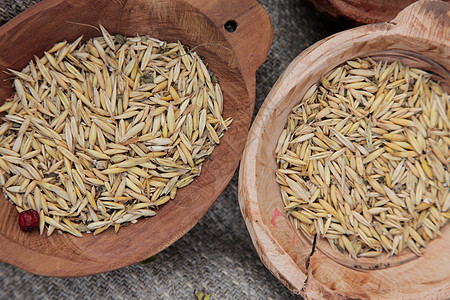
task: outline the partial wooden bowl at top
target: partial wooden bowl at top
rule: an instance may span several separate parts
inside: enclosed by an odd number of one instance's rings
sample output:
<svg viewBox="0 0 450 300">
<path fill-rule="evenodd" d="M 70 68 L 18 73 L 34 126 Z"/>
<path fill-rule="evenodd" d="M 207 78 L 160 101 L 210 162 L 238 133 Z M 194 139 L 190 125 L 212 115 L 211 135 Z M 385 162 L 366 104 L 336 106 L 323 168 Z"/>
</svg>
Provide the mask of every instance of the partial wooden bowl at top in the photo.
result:
<svg viewBox="0 0 450 300">
<path fill-rule="evenodd" d="M 18 224 L 18 213 L 10 203 L 0 196 L 0 261 L 12 264 L 35 274 L 63 277 L 81 276 L 113 270 L 138 262 L 163 250 L 182 236 L 195 225 L 211 206 L 227 185 L 236 169 L 244 147 L 253 112 L 255 93 L 255 72 L 267 56 L 273 37 L 273 28 L 269 17 L 256 0 L 233 0 L 229 1 L 211 0 L 173 0 L 169 1 L 125 0 L 43 0 L 0 28 L 0 104 L 13 93 L 10 80 L 6 80 L 6 68 L 21 70 L 35 54 L 39 57 L 56 42 L 64 40 L 73 41 L 81 35 L 86 39 L 100 35 L 98 31 L 82 24 L 97 26 L 101 23 L 111 34 L 118 33 L 127 36 L 148 35 L 171 42 L 180 41 L 196 51 L 205 61 L 219 79 L 224 96 L 224 116 L 234 118 L 232 125 L 212 154 L 212 159 L 203 166 L 201 175 L 189 186 L 180 190 L 175 199 L 162 206 L 155 217 L 140 219 L 138 223 L 123 228 L 116 234 L 110 229 L 97 236 L 86 234 L 80 239 L 67 234 L 62 235 L 40 236 L 38 232 L 26 233 L 20 230 Z"/>
<path fill-rule="evenodd" d="M 409 5 L 417 1 L 418 0 L 306 0 L 310 3 L 319 11 L 338 19 L 345 19 L 357 24 L 366 24 L 384 22 L 390 21 L 403 9 Z M 450 0 L 443 0 L 449 2 Z"/>
<path fill-rule="evenodd" d="M 450 297 L 450 224 L 441 229 L 442 235 L 428 243 L 423 256 L 418 257 L 408 250 L 397 257 L 363 258 L 351 259 L 346 255 L 333 251 L 326 241 L 319 239 L 313 252 L 312 242 L 292 227 L 289 220 L 284 217 L 280 188 L 275 179 L 276 162 L 275 155 L 276 144 L 292 108 L 300 102 L 307 90 L 323 76 L 348 60 L 365 56 L 391 61 L 399 59 L 405 64 L 431 71 L 433 79 L 441 82 L 443 89 L 450 93 L 450 4 L 439 1 L 420 1 L 404 9 L 392 22 L 362 26 L 333 35 L 313 45 L 293 60 L 271 90 L 252 125 L 241 162 L 239 184 L 239 200 L 241 211 L 256 250 L 265 266 L 290 289 L 309 299 L 337 299 L 352 298 L 375 299 L 441 299 Z"/>
</svg>

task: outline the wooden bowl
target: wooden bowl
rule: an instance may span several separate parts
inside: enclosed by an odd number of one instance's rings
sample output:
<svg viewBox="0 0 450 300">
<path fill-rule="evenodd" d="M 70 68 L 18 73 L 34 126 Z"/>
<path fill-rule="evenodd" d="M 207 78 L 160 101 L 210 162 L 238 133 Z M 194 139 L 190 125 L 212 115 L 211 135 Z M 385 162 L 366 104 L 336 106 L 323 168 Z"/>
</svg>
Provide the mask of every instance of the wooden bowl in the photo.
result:
<svg viewBox="0 0 450 300">
<path fill-rule="evenodd" d="M 21 70 L 34 55 L 40 56 L 56 42 L 64 40 L 72 41 L 83 34 L 85 39 L 100 35 L 99 31 L 81 24 L 102 25 L 111 33 L 120 33 L 127 36 L 148 35 L 171 42 L 180 41 L 191 48 L 196 47 L 195 51 L 208 63 L 210 68 L 219 79 L 224 96 L 224 116 L 234 118 L 232 125 L 212 154 L 212 159 L 203 166 L 201 175 L 189 186 L 180 190 L 175 199 L 159 209 L 157 216 L 141 220 L 136 224 L 121 228 L 117 235 L 110 229 L 98 236 L 86 235 L 80 239 L 67 234 L 62 235 L 40 236 L 38 232 L 25 233 L 20 230 L 18 224 L 18 215 L 14 207 L 1 197 L 0 206 L 0 261 L 12 264 L 35 274 L 63 277 L 81 276 L 108 271 L 136 263 L 161 251 L 177 240 L 195 225 L 211 206 L 227 185 L 238 165 L 245 143 L 253 112 L 255 93 L 255 72 L 267 56 L 273 37 L 273 29 L 269 16 L 255 0 L 240 1 L 200 0 L 127 0 L 43 0 L 0 28 L 0 102 L 12 94 L 11 81 L 4 81 L 8 75 L 3 71 L 7 68 Z"/>
<path fill-rule="evenodd" d="M 307 90 L 323 76 L 348 60 L 367 56 L 378 59 L 396 60 L 400 59 L 403 63 L 430 71 L 434 80 L 440 81 L 444 90 L 450 93 L 450 4 L 439 1 L 420 1 L 406 8 L 391 22 L 363 26 L 339 33 L 320 41 L 303 52 L 288 66 L 267 97 L 252 126 L 240 166 L 239 191 L 239 202 L 243 216 L 254 245 L 263 263 L 277 277 L 292 291 L 310 299 L 373 298 L 391 299 L 412 298 L 416 299 L 445 298 L 450 295 L 450 225 L 442 227 L 442 236 L 429 242 L 422 257 L 417 257 L 409 250 L 397 257 L 387 257 L 359 259 L 354 260 L 345 255 L 332 251 L 327 242 L 319 239 L 316 246 L 292 226 L 284 216 L 280 188 L 275 179 L 276 162 L 275 153 L 277 142 L 292 108 L 300 102 Z"/>
<path fill-rule="evenodd" d="M 348 20 L 356 24 L 366 24 L 383 22 L 387 22 L 391 20 L 403 9 L 409 5 L 417 1 L 418 0 L 337 0 L 306 0 L 310 3 L 319 11 L 328 15 L 334 18 Z"/>
</svg>

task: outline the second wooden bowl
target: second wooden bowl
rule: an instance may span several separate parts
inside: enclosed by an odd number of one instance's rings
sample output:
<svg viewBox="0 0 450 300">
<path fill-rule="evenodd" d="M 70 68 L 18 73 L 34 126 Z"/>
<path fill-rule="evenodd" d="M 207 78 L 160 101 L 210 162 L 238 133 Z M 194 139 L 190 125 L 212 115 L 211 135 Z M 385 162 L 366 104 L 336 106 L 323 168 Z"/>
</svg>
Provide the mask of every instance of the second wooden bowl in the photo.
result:
<svg viewBox="0 0 450 300">
<path fill-rule="evenodd" d="M 234 122 L 212 154 L 212 160 L 204 165 L 200 176 L 189 186 L 180 190 L 174 200 L 161 207 L 155 217 L 141 220 L 136 224 L 122 228 L 116 235 L 113 230 L 108 230 L 97 236 L 87 235 L 79 239 L 67 234 L 62 235 L 40 236 L 38 232 L 24 233 L 19 229 L 17 212 L 13 206 L 1 196 L 0 201 L 0 260 L 17 266 L 35 274 L 66 277 L 87 275 L 112 270 L 138 262 L 163 250 L 190 230 L 208 210 L 229 182 L 238 164 L 246 139 L 253 111 L 255 92 L 255 72 L 265 59 L 273 39 L 273 30 L 269 16 L 255 0 L 238 1 L 180 0 L 169 1 L 125 0 L 43 0 L 0 28 L 0 103 L 12 94 L 11 81 L 5 81 L 7 68 L 21 70 L 34 55 L 40 56 L 55 43 L 64 40 L 71 42 L 82 35 L 87 39 L 101 34 L 91 27 L 101 24 L 112 34 L 119 33 L 126 36 L 147 35 L 171 42 L 178 41 L 192 48 L 204 59 L 220 81 L 224 96 L 224 116 L 233 118 Z"/>
<path fill-rule="evenodd" d="M 335 18 L 349 20 L 354 23 L 359 24 L 366 24 L 383 22 L 387 22 L 391 20 L 403 9 L 418 0 L 398 0 L 394 1 L 390 0 L 306 0 L 309 2 L 319 11 Z"/>
<path fill-rule="evenodd" d="M 444 90 L 450 93 L 450 4 L 439 1 L 420 1 L 405 9 L 391 22 L 363 26 L 339 33 L 323 40 L 312 46 L 302 53 L 288 66 L 267 97 L 252 126 L 241 163 L 239 183 L 239 202 L 243 216 L 254 245 L 263 263 L 291 290 L 309 299 L 337 299 L 346 298 L 405 299 L 447 298 L 450 292 L 450 229 L 448 224 L 441 229 L 442 236 L 430 241 L 421 258 L 408 251 L 398 257 L 354 260 L 331 250 L 326 241 L 319 241 L 316 247 L 292 226 L 284 216 L 280 188 L 275 179 L 276 162 L 275 151 L 278 139 L 294 106 L 299 104 L 308 89 L 333 69 L 351 59 L 369 56 L 376 59 L 391 60 L 399 59 L 405 64 L 431 71 L 435 80 L 440 81 Z"/>
</svg>

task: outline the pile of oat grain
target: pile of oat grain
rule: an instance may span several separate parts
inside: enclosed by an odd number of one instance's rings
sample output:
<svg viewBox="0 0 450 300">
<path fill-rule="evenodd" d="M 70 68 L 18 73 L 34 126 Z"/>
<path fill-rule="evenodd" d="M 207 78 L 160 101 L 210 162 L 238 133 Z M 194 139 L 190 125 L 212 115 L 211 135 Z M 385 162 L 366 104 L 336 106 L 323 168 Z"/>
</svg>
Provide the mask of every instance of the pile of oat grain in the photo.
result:
<svg viewBox="0 0 450 300">
<path fill-rule="evenodd" d="M 218 81 L 195 52 L 188 51 L 179 43 L 168 43 L 146 36 L 125 38 L 120 35 L 111 35 L 100 25 L 102 35 L 81 44 L 82 36 L 72 43 L 62 42 L 56 44 L 41 58 L 35 57 L 21 72 L 12 70 L 15 94 L 0 107 L 0 112 L 5 112 L 0 127 L 0 182 L 4 194 L 9 201 L 15 204 L 18 211 L 34 209 L 40 213 L 40 233 L 46 228 L 49 236 L 55 229 L 81 237 L 83 232 L 100 233 L 112 225 L 118 231 L 121 224 L 129 222 L 135 223 L 138 218 L 156 215 L 155 209 L 175 197 L 177 190 L 191 183 L 200 172 L 202 162 L 209 156 L 232 121 L 230 118 L 223 120 L 223 97 Z"/>
<path fill-rule="evenodd" d="M 391 63 L 358 59 L 346 63 L 321 79 L 320 84 L 311 87 L 300 104 L 293 108 L 285 128 L 280 136 L 276 152 L 279 168 L 276 172 L 276 178 L 281 187 L 281 192 L 286 212 L 292 218 L 294 226 L 310 236 L 316 234 L 328 240 L 332 248 L 342 252 L 346 251 L 353 257 L 376 257 L 384 251 L 391 255 L 398 254 L 408 247 L 417 255 L 421 255 L 420 247 L 426 247 L 426 242 L 437 237 L 450 216 L 448 210 L 450 206 L 450 98 L 426 71 L 402 65 L 399 61 Z"/>
</svg>

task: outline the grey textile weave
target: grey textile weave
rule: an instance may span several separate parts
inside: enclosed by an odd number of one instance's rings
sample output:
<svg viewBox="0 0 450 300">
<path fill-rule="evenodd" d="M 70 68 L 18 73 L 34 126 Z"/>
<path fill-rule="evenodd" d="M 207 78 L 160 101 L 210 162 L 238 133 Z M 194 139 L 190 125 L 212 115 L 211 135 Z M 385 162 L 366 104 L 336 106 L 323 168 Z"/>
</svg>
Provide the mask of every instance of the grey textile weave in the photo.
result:
<svg viewBox="0 0 450 300">
<path fill-rule="evenodd" d="M 79 278 L 66 279 L 37 276 L 7 264 L 0 264 L 0 299 L 194 299 L 194 291 L 206 289 L 206 293 L 211 293 L 213 299 L 300 299 L 286 288 L 264 267 L 252 245 L 240 212 L 238 202 L 238 176 L 237 171 L 227 188 L 208 212 L 193 229 L 167 249 L 161 252 L 155 261 L 146 265 L 137 264 L 121 269 L 103 274 Z M 345 29 L 345 25 L 336 23 L 319 14 L 303 0 L 259 0 L 272 19 L 275 35 L 273 44 L 267 60 L 257 72 L 256 83 L 256 113 L 273 85 L 286 67 L 299 53 L 317 41 L 338 31 Z M 16 15 L 40 0 L 0 0 L 0 26 Z"/>
</svg>

